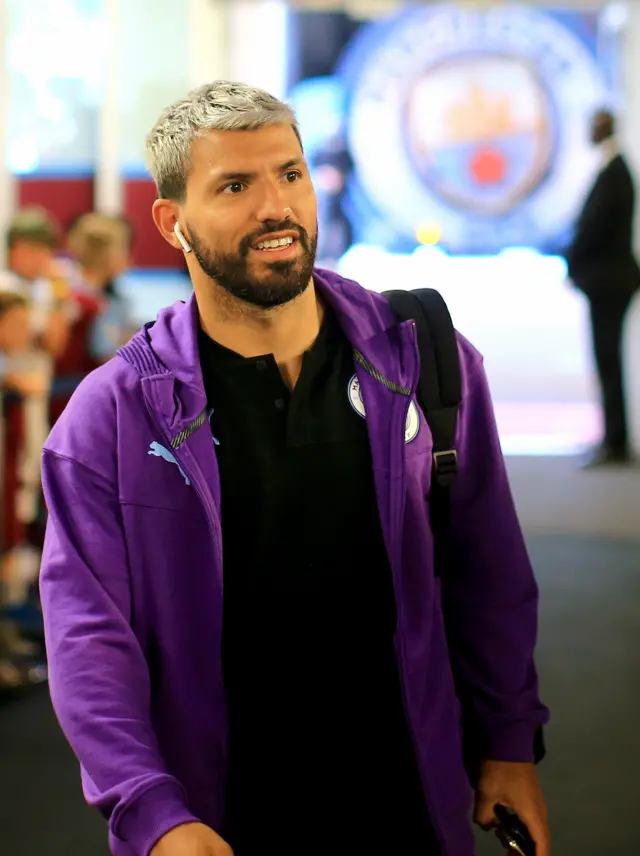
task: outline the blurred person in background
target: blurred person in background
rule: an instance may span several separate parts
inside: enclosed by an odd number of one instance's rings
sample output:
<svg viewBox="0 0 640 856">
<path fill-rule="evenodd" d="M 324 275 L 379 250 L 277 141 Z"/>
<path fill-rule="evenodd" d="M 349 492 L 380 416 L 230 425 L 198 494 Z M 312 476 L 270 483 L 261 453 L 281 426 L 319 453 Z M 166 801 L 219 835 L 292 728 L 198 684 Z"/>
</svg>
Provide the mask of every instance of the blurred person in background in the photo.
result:
<svg viewBox="0 0 640 856">
<path fill-rule="evenodd" d="M 32 677 L 24 657 L 33 650 L 21 637 L 15 625 L 7 616 L 9 609 L 25 601 L 24 581 L 14 560 L 14 550 L 21 545 L 24 537 L 24 528 L 18 514 L 18 497 L 20 482 L 20 433 L 8 429 L 4 416 L 0 433 L 0 475 L 2 487 L 2 516 L 0 580 L 0 693 L 32 684 Z M 45 398 L 47 391 L 47 379 L 42 373 L 34 372 L 24 360 L 32 345 L 32 327 L 31 308 L 26 298 L 17 291 L 0 290 L 0 393 L 4 415 L 7 411 L 6 406 L 14 396 Z"/>
<path fill-rule="evenodd" d="M 455 561 L 437 580 L 428 502 L 433 454 L 430 434 L 413 395 L 419 373 L 414 325 L 398 323 L 384 297 L 316 266 L 317 204 L 294 115 L 286 104 L 248 85 L 222 81 L 197 89 L 165 111 L 148 137 L 148 153 L 159 196 L 153 207 L 154 222 L 168 244 L 184 252 L 194 289 L 192 300 L 169 308 L 80 386 L 44 447 L 43 476 L 49 514 L 41 581 L 54 708 L 82 767 L 85 797 L 107 817 L 114 856 L 307 856 L 387 853 L 402 856 L 472 856 L 471 797 L 461 743 L 472 748 L 477 823 L 491 826 L 499 801 L 516 809 L 536 840 L 538 856 L 550 856 L 546 810 L 536 770 L 536 739 L 549 714 L 539 699 L 534 655 L 538 593 L 509 488 L 481 357 L 463 337 L 458 338 L 464 389 L 458 429 L 460 463 L 450 512 Z"/>
<path fill-rule="evenodd" d="M 55 424 L 80 382 L 103 361 L 105 356 L 103 351 L 95 352 L 96 340 L 104 347 L 104 340 L 109 338 L 103 329 L 101 337 L 97 329 L 110 305 L 106 291 L 127 266 L 129 237 L 123 224 L 114 218 L 94 212 L 80 217 L 71 228 L 66 242 L 72 259 L 58 262 L 69 283 L 70 322 L 66 345 L 55 361 L 50 410 L 51 425 Z M 114 347 L 109 356 L 114 353 L 119 344 Z"/>
<path fill-rule="evenodd" d="M 111 218 L 114 224 L 121 229 L 122 251 L 112 269 L 113 274 L 112 278 L 103 289 L 105 304 L 101 314 L 95 323 L 91 342 L 92 353 L 98 362 L 103 362 L 111 358 L 137 331 L 139 325 L 134 324 L 131 304 L 126 295 L 120 290 L 119 279 L 129 267 L 133 236 L 132 224 L 122 215 Z"/>
<path fill-rule="evenodd" d="M 55 222 L 42 208 L 24 208 L 17 212 L 10 224 L 7 236 L 8 269 L 0 273 L 0 288 L 20 294 L 28 302 L 31 334 L 30 347 L 19 356 L 21 369 L 37 380 L 38 390 L 44 388 L 47 392 L 35 394 L 26 389 L 19 391 L 15 389 L 5 398 L 4 413 L 9 469 L 17 474 L 17 512 L 25 548 L 31 541 L 31 534 L 36 530 L 41 507 L 40 462 L 42 447 L 50 427 L 48 410 L 49 394 L 54 359 L 65 349 L 68 332 L 68 285 L 56 262 L 55 253 L 59 238 L 59 231 Z M 13 564 L 32 561 L 13 539 L 7 560 Z"/>
<path fill-rule="evenodd" d="M 0 274 L 0 288 L 18 291 L 26 297 L 31 307 L 31 320 L 34 346 L 55 358 L 62 350 L 66 342 L 67 328 L 66 303 L 68 296 L 68 285 L 56 262 L 55 251 L 59 238 L 56 224 L 43 209 L 26 207 L 17 213 L 10 225 L 7 237 L 8 269 Z"/>
<path fill-rule="evenodd" d="M 593 352 L 599 381 L 604 427 L 602 443 L 586 457 L 584 464 L 587 468 L 613 464 L 627 464 L 632 458 L 629 435 L 623 366 L 623 343 L 624 323 L 633 297 L 640 286 L 640 271 L 633 249 L 634 234 L 635 192 L 634 180 L 616 137 L 616 122 L 611 112 L 599 109 L 591 119 L 591 140 L 601 151 L 601 168 L 585 202 L 577 223 L 574 239 L 566 254 L 569 275 L 576 287 L 585 294 L 589 304 Z"/>
</svg>

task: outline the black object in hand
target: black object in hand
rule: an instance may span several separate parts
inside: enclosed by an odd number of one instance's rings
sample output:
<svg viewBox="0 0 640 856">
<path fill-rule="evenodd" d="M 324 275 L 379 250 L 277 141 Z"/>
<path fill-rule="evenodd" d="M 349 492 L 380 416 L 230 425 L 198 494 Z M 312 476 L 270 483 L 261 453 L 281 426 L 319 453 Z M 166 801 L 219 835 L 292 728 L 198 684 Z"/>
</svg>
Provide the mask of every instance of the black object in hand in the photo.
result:
<svg viewBox="0 0 640 856">
<path fill-rule="evenodd" d="M 494 811 L 499 823 L 496 833 L 498 837 L 507 850 L 518 856 L 536 856 L 536 845 L 527 828 L 515 812 L 502 805 L 496 805 Z"/>
</svg>

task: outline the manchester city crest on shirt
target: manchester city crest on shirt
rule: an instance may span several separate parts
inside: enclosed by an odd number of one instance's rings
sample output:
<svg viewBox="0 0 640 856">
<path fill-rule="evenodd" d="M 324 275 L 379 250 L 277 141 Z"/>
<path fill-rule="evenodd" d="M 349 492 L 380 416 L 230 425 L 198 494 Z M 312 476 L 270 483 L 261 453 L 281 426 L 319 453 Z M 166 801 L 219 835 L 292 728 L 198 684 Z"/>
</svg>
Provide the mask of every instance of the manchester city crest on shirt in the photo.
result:
<svg viewBox="0 0 640 856">
<path fill-rule="evenodd" d="M 364 403 L 361 392 L 360 382 L 357 376 L 355 374 L 349 382 L 348 392 L 348 396 L 350 403 L 353 408 L 361 417 L 366 418 L 366 412 Z"/>
<path fill-rule="evenodd" d="M 416 404 L 413 400 L 409 403 L 405 426 L 405 432 L 404 437 L 406 445 L 410 443 L 418 436 L 420 429 L 420 414 Z M 361 391 L 361 386 L 357 375 L 353 375 L 349 382 L 348 389 L 348 398 L 350 403 L 353 408 L 362 418 L 366 418 L 366 411 Z"/>
</svg>

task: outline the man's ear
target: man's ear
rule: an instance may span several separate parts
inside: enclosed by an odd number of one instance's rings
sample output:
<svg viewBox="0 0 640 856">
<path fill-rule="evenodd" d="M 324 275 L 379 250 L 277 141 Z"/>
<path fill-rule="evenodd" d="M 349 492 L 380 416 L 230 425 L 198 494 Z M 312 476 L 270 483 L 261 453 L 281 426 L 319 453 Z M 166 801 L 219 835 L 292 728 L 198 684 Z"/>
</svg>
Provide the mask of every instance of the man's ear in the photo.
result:
<svg viewBox="0 0 640 856">
<path fill-rule="evenodd" d="M 164 199 L 157 199 L 154 203 L 152 209 L 152 216 L 155 224 L 163 238 L 173 247 L 178 250 L 186 252 L 186 248 L 182 243 L 176 233 L 175 228 L 178 223 L 178 207 L 176 203 L 170 200 Z"/>
</svg>

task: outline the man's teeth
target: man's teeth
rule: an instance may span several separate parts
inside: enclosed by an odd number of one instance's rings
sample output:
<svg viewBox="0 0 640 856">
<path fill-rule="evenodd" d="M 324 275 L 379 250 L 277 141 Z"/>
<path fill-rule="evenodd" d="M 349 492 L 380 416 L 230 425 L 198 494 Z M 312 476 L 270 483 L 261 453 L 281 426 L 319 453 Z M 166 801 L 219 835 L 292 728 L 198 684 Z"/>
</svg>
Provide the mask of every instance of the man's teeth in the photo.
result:
<svg viewBox="0 0 640 856">
<path fill-rule="evenodd" d="M 263 250 L 266 249 L 272 249 L 284 247 L 292 244 L 294 239 L 291 237 L 285 237 L 285 238 L 266 241 L 257 244 L 257 249 Z"/>
</svg>

